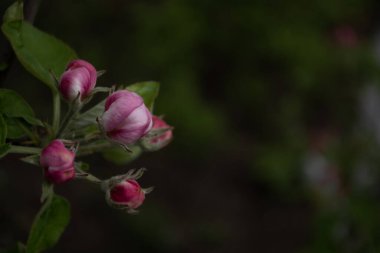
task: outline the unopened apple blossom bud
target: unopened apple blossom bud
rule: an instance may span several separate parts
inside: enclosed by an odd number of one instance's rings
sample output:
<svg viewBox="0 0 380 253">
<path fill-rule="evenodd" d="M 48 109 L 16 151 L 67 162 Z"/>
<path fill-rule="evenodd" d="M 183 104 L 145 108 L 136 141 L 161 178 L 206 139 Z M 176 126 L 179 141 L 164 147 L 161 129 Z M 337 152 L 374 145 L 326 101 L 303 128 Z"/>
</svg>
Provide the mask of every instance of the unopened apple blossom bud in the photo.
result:
<svg viewBox="0 0 380 253">
<path fill-rule="evenodd" d="M 152 115 L 144 103 L 143 99 L 137 94 L 133 92 L 125 90 L 115 92 L 106 99 L 105 107 L 105 111 L 101 117 L 100 122 L 103 130 L 110 139 L 121 144 L 126 145 L 132 144 L 148 133 L 152 126 Z"/>
<path fill-rule="evenodd" d="M 109 205 L 119 209 L 126 210 L 130 213 L 136 212 L 135 209 L 142 205 L 145 199 L 145 195 L 150 192 L 153 188 L 143 189 L 136 180 L 143 175 L 144 169 L 141 169 L 137 171 L 131 170 L 126 174 L 113 177 L 105 181 L 103 181 L 102 186 L 106 193 L 106 199 Z"/>
<path fill-rule="evenodd" d="M 77 60 L 73 61 L 69 63 L 65 71 L 62 75 L 59 82 L 59 89 L 63 97 L 70 102 L 75 100 L 79 95 L 79 102 L 86 98 L 95 87 L 97 78 L 97 74 L 96 70 L 93 65 L 83 60 Z"/>
<path fill-rule="evenodd" d="M 127 206 L 130 208 L 135 209 L 139 207 L 143 202 L 145 198 L 145 195 L 143 191 L 137 181 L 132 179 L 128 179 L 116 185 L 111 189 L 110 190 L 110 197 L 113 202 L 118 204 Z"/>
<path fill-rule="evenodd" d="M 151 151 L 155 151 L 160 149 L 164 147 L 170 143 L 172 139 L 173 135 L 172 131 L 172 127 L 165 122 L 164 120 L 157 116 L 153 115 L 152 118 L 153 124 L 152 128 L 148 134 L 144 138 L 141 143 L 146 150 Z"/>
<path fill-rule="evenodd" d="M 40 158 L 40 164 L 43 168 L 45 177 L 49 182 L 56 184 L 65 182 L 71 179 L 75 176 L 75 171 L 74 164 L 75 154 L 71 151 L 66 148 L 64 144 L 59 139 L 54 140 L 47 146 L 42 150 Z"/>
</svg>

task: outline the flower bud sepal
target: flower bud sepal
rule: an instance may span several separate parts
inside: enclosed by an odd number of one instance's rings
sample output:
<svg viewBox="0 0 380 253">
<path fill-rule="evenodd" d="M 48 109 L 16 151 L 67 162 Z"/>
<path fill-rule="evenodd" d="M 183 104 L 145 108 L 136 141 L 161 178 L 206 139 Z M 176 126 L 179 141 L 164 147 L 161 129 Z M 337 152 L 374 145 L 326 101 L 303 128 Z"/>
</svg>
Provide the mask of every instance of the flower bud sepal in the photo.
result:
<svg viewBox="0 0 380 253">
<path fill-rule="evenodd" d="M 140 178 L 143 174 L 145 170 L 144 168 L 137 170 L 129 170 L 126 174 L 114 176 L 107 180 L 102 181 L 101 187 L 106 193 L 106 201 L 110 206 L 120 210 L 123 210 L 131 214 L 139 213 L 136 209 L 143 203 L 146 194 L 150 193 L 153 189 L 153 187 L 147 188 L 141 188 L 136 180 Z"/>
<path fill-rule="evenodd" d="M 160 117 L 153 115 L 152 117 L 153 125 L 151 129 L 145 136 L 141 138 L 140 142 L 140 146 L 146 151 L 156 151 L 161 149 L 166 146 L 172 141 L 173 137 L 173 129 L 175 128 L 169 125 L 164 121 L 162 117 Z"/>
<path fill-rule="evenodd" d="M 152 151 L 157 151 L 164 147 L 168 145 L 172 140 L 171 138 L 168 138 L 160 142 L 152 142 L 152 140 L 160 138 L 160 136 L 164 135 L 170 131 L 170 132 L 175 128 L 173 127 L 165 127 L 167 128 L 153 129 L 145 136 L 140 139 L 140 145 L 143 149 L 145 151 L 154 152 Z"/>
</svg>

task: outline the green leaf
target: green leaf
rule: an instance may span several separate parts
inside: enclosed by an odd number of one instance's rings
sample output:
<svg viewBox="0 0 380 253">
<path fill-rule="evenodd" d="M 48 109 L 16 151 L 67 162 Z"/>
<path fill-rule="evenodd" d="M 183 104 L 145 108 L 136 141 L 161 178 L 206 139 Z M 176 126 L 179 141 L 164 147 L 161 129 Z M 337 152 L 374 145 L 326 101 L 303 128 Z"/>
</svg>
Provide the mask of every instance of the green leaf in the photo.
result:
<svg viewBox="0 0 380 253">
<path fill-rule="evenodd" d="M 6 144 L 5 143 L 7 136 L 7 126 L 5 121 L 1 113 L 0 116 L 0 145 Z"/>
<path fill-rule="evenodd" d="M 48 249 L 54 246 L 57 242 L 61 235 L 64 231 L 69 221 L 70 217 L 70 209 L 68 201 L 62 197 L 57 195 L 53 195 L 50 199 L 47 200 L 40 210 L 35 219 L 31 229 L 27 243 L 26 253 L 38 253 Z"/>
<path fill-rule="evenodd" d="M 11 118 L 5 117 L 4 119 L 7 125 L 8 131 L 7 138 L 12 139 L 17 139 L 22 137 L 26 134 L 20 125 L 21 123 L 20 124 L 21 119 L 17 118 Z"/>
<path fill-rule="evenodd" d="M 32 125 L 36 125 L 43 126 L 42 122 L 34 117 L 34 113 L 32 109 L 26 101 L 18 94 L 15 91 L 7 89 L 0 89 L 0 113 L 10 118 L 22 118 L 27 122 Z"/>
<path fill-rule="evenodd" d="M 114 163 L 117 165 L 124 165 L 131 162 L 139 157 L 142 153 L 142 149 L 138 146 L 133 146 L 129 147 L 132 151 L 132 153 L 131 153 L 127 151 L 123 148 L 119 146 L 114 146 L 116 147 L 112 147 L 105 149 L 105 150 L 102 154 L 105 159 Z"/>
<path fill-rule="evenodd" d="M 5 35 L 11 44 L 15 52 L 17 57 L 23 66 L 32 74 L 50 87 L 53 91 L 57 91 L 56 82 L 52 76 L 52 74 L 59 76 L 63 73 L 68 62 L 76 58 L 77 58 L 76 53 L 68 46 L 60 40 L 34 27 L 26 21 L 13 21 L 11 22 L 7 22 L 2 25 L 2 30 Z"/>
<path fill-rule="evenodd" d="M 159 92 L 159 86 L 160 86 L 158 82 L 150 81 L 146 81 L 148 82 L 140 82 L 127 86 L 126 89 L 135 92 L 141 96 L 144 100 L 145 105 L 152 111 L 153 111 L 154 102 Z"/>
<path fill-rule="evenodd" d="M 5 12 L 4 16 L 3 17 L 3 21 L 4 23 L 8 22 L 15 21 L 23 20 L 23 2 L 21 1 L 17 1 L 11 5 Z"/>
</svg>

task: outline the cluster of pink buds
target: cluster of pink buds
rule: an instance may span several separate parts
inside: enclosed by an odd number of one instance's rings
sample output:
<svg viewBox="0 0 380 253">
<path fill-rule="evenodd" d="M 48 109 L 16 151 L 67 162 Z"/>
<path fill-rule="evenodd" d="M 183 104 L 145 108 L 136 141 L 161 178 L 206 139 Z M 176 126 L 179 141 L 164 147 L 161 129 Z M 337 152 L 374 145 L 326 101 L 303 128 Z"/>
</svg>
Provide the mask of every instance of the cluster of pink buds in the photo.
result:
<svg viewBox="0 0 380 253">
<path fill-rule="evenodd" d="M 51 92 L 51 117 L 40 119 L 29 104 L 13 89 L 0 89 L 0 159 L 11 153 L 22 155 L 21 161 L 38 167 L 42 173 L 41 192 L 40 201 L 42 205 L 33 222 L 26 244 L 20 242 L 4 251 L 37 252 L 48 250 L 57 242 L 70 220 L 70 204 L 64 197 L 57 194 L 54 188 L 81 181 L 94 184 L 105 198 L 104 204 L 134 214 L 143 204 L 148 194 L 153 188 L 142 188 L 139 180 L 145 169 L 129 169 L 115 176 L 100 179 L 90 170 L 92 159 L 80 160 L 84 156 L 99 154 L 105 159 L 118 165 L 130 163 L 145 152 L 156 151 L 166 146 L 173 139 L 173 128 L 160 117 L 153 115 L 154 104 L 160 89 L 160 83 L 153 81 L 138 82 L 128 85 L 99 86 L 99 79 L 105 72 L 86 60 L 74 59 L 76 52 L 63 42 L 25 22 L 24 15 L 23 0 L 16 1 L 4 12 L 2 30 L 4 38 L 21 64 L 31 74 L 47 86 Z M 3 62 L 2 69 L 7 69 L 8 65 Z M 29 48 L 20 48 L 20 42 Z M 2 242 L 0 252 L 3 252 Z"/>
<path fill-rule="evenodd" d="M 107 141 L 112 145 L 120 145 L 127 148 L 128 145 L 137 145 L 142 146 L 143 150 L 152 151 L 160 149 L 168 144 L 172 138 L 172 127 L 167 124 L 162 118 L 152 115 L 150 111 L 144 103 L 144 99 L 138 94 L 127 89 L 124 89 L 115 91 L 111 90 L 109 95 L 104 102 L 104 112 L 96 117 L 103 141 Z M 76 177 L 84 177 L 89 174 L 76 167 L 75 159 L 77 155 L 76 153 L 81 151 L 81 146 L 79 142 L 74 139 L 66 141 L 60 138 L 66 128 L 61 126 L 60 130 L 57 135 L 58 138 L 50 142 L 42 151 L 40 157 L 40 165 L 44 170 L 44 174 L 47 181 L 52 184 L 59 184 L 70 180 Z M 111 206 L 133 212 L 144 202 L 145 196 L 151 189 L 142 189 L 137 181 L 144 171 L 139 169 L 136 173 L 133 169 L 127 173 L 128 174 L 116 176 L 106 180 L 101 180 L 94 177 L 106 193 L 106 200 Z M 93 65 L 83 60 L 75 60 L 70 62 L 59 80 L 59 89 L 63 98 L 71 104 L 81 104 L 84 100 L 88 101 L 92 98 L 97 80 L 97 71 Z M 81 106 L 76 109 L 80 110 Z"/>
</svg>

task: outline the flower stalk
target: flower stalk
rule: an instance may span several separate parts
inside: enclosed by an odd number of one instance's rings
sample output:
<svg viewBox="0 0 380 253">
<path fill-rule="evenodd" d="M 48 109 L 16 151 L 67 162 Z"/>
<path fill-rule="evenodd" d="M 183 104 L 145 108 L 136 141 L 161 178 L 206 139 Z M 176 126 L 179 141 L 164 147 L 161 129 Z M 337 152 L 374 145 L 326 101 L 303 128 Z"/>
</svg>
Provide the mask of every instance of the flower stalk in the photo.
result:
<svg viewBox="0 0 380 253">
<path fill-rule="evenodd" d="M 60 95 L 58 91 L 53 91 L 53 122 L 52 120 L 53 135 L 55 136 L 58 131 L 58 130 L 60 123 L 60 113 L 61 109 L 60 102 Z"/>
<path fill-rule="evenodd" d="M 9 152 L 9 153 L 24 154 L 39 154 L 41 153 L 41 149 L 39 148 L 33 147 L 19 146 L 15 145 L 11 145 Z"/>
</svg>

